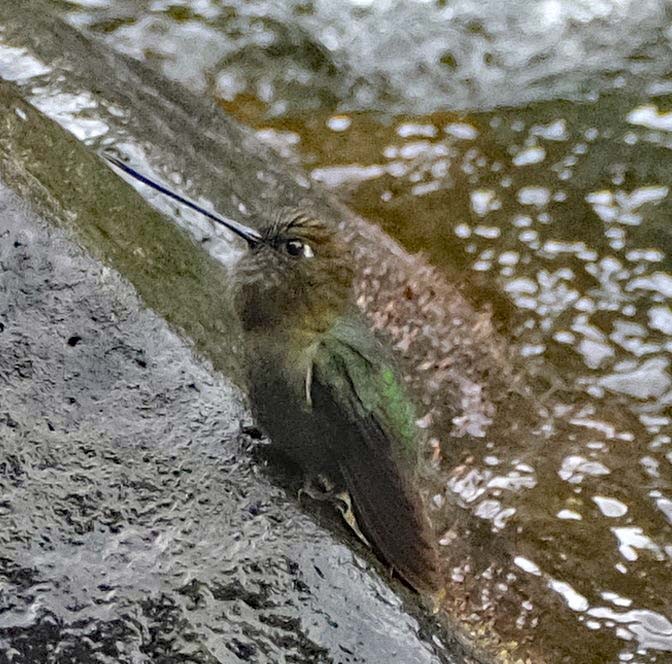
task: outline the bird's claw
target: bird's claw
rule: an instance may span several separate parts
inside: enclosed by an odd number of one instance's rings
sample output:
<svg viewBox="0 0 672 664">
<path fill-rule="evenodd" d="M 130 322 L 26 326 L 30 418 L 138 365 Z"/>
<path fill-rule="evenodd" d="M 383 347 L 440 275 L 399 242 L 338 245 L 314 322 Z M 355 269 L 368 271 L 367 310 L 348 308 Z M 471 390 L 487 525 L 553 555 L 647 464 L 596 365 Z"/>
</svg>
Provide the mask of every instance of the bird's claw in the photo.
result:
<svg viewBox="0 0 672 664">
<path fill-rule="evenodd" d="M 335 485 L 329 478 L 324 475 L 317 475 L 306 478 L 303 485 L 297 493 L 299 502 L 304 494 L 313 500 L 320 501 L 333 501 Z"/>
</svg>

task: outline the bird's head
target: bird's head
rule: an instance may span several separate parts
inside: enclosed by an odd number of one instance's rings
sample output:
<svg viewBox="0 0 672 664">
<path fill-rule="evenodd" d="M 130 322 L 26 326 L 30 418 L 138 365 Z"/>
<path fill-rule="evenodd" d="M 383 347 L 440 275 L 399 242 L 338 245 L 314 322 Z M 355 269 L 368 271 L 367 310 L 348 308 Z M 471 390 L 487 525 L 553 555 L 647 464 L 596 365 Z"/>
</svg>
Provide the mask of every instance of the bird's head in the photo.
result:
<svg viewBox="0 0 672 664">
<path fill-rule="evenodd" d="M 246 331 L 268 332 L 273 334 L 299 332 L 316 335 L 327 329 L 346 306 L 350 296 L 353 274 L 350 256 L 332 223 L 299 209 L 284 209 L 275 214 L 272 222 L 260 235 L 259 239 L 247 238 L 248 249 L 235 267 L 232 284 L 234 305 Z"/>
<path fill-rule="evenodd" d="M 350 296 L 353 273 L 349 253 L 332 222 L 301 209 L 289 208 L 278 211 L 269 216 L 271 221 L 260 231 L 207 210 L 139 172 L 114 156 L 104 155 L 106 159 L 131 176 L 227 228 L 247 242 L 247 249 L 233 270 L 232 287 L 234 305 L 245 331 L 279 336 L 296 334 L 310 337 L 326 330 L 347 306 Z"/>
</svg>

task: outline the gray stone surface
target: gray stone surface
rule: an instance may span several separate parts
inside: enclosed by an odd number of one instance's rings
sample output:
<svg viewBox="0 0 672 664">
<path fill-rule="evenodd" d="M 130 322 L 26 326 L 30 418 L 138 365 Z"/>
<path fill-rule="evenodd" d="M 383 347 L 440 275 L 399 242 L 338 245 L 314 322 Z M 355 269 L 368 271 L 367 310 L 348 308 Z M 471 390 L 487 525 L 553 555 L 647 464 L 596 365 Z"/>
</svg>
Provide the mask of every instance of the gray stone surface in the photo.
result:
<svg viewBox="0 0 672 664">
<path fill-rule="evenodd" d="M 318 525 L 268 479 L 251 449 L 258 444 L 240 431 L 247 415 L 237 388 L 203 361 L 157 316 L 143 307 L 132 287 L 117 274 L 81 251 L 62 231 L 51 228 L 22 200 L 0 183 L 0 662 L 28 663 L 47 662 L 401 662 L 405 664 L 454 661 L 428 637 L 383 580 L 357 555 Z"/>
</svg>

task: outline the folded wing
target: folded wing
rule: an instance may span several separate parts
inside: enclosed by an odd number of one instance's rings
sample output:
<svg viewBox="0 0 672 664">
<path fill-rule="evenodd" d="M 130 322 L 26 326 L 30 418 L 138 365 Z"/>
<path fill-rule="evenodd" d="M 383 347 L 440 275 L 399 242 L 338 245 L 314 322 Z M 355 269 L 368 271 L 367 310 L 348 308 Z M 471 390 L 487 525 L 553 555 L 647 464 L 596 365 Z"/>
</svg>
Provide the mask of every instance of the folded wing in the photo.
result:
<svg viewBox="0 0 672 664">
<path fill-rule="evenodd" d="M 350 493 L 359 525 L 383 558 L 413 587 L 420 591 L 431 592 L 438 589 L 440 582 L 437 557 L 432 536 L 414 480 L 417 457 L 418 433 L 413 406 L 394 369 L 367 329 L 354 329 L 350 323 L 336 328 L 324 341 L 315 356 L 311 393 L 317 412 L 325 413 L 331 430 L 326 436 Z"/>
</svg>

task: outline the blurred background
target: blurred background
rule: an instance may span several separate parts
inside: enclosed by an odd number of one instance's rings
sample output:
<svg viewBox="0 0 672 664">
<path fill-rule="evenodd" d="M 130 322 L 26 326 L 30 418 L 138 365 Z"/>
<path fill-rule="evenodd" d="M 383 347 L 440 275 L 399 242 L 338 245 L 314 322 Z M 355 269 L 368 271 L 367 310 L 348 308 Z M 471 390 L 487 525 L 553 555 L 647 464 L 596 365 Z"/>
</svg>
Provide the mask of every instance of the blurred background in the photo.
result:
<svg viewBox="0 0 672 664">
<path fill-rule="evenodd" d="M 552 588 L 586 629 L 616 642 L 609 657 L 584 661 L 670 661 L 672 649 L 669 590 L 672 585 L 672 380 L 669 367 L 672 350 L 672 233 L 670 185 L 672 165 L 672 5 L 662 0 L 341 0 L 241 1 L 207 0 L 52 0 L 52 5 L 71 25 L 93 32 L 117 50 L 145 61 L 196 94 L 210 97 L 367 218 L 379 224 L 411 252 L 422 252 L 479 307 L 492 307 L 499 330 L 509 339 L 540 387 L 577 406 L 596 402 L 635 413 L 647 435 L 617 437 L 595 424 L 596 438 L 580 451 L 565 452 L 549 472 L 577 498 L 548 514 L 556 529 L 565 530 L 576 549 L 558 552 L 580 580 L 582 560 L 598 561 L 604 571 L 590 572 L 591 589 L 571 586 L 565 579 Z M 538 467 L 517 470 L 520 483 L 511 492 L 536 483 Z M 508 516 L 485 507 L 479 516 L 503 528 Z M 534 574 L 533 564 L 523 558 L 519 567 Z M 598 482 L 611 477 L 608 492 Z M 634 476 L 639 493 L 629 493 Z"/>
</svg>

